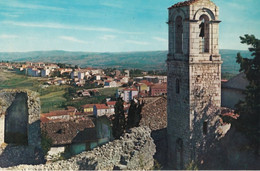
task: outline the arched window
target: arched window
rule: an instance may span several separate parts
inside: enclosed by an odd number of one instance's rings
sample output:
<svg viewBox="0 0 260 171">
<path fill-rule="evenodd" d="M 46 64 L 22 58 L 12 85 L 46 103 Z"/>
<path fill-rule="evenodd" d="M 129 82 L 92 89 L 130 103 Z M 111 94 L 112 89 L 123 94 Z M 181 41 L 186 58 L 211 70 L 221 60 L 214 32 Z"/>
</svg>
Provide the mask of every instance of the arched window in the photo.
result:
<svg viewBox="0 0 260 171">
<path fill-rule="evenodd" d="M 179 94 L 180 92 L 180 83 L 179 79 L 176 79 L 176 93 Z"/>
<path fill-rule="evenodd" d="M 177 164 L 176 162 L 177 165 L 177 169 L 183 169 L 183 140 L 179 138 L 176 140 L 176 145 L 177 159 L 176 158 L 177 162 Z"/>
<path fill-rule="evenodd" d="M 206 121 L 204 122 L 203 123 L 203 134 L 206 135 L 207 135 L 208 129 L 208 122 Z"/>
<path fill-rule="evenodd" d="M 175 49 L 176 53 L 183 53 L 183 25 L 182 18 L 183 17 L 179 16 L 176 18 L 175 27 Z"/>
<path fill-rule="evenodd" d="M 200 16 L 200 22 L 201 22 L 199 26 L 200 28 L 200 33 L 199 37 L 201 38 L 200 41 L 200 48 L 202 53 L 208 53 L 209 51 L 209 17 L 207 15 L 204 15 Z"/>
</svg>

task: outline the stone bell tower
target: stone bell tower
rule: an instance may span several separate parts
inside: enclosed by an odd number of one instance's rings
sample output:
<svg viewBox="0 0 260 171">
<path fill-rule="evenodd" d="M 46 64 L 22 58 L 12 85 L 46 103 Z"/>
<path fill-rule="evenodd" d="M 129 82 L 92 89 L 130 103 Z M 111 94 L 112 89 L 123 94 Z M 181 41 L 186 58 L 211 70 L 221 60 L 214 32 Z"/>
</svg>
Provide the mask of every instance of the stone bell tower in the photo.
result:
<svg viewBox="0 0 260 171">
<path fill-rule="evenodd" d="M 167 108 L 168 122 L 167 132 L 168 140 L 168 162 L 170 167 L 176 169 L 184 169 L 187 164 L 192 161 L 197 162 L 197 156 L 203 143 L 209 135 L 207 130 L 211 127 L 208 113 L 206 115 L 206 110 L 211 106 L 220 107 L 221 103 L 221 57 L 219 53 L 218 39 L 219 25 L 220 21 L 218 20 L 219 10 L 215 4 L 209 0 L 191 0 L 178 3 L 169 8 L 169 18 L 168 22 L 169 28 L 169 50 L 167 58 L 168 76 L 168 104 Z"/>
</svg>

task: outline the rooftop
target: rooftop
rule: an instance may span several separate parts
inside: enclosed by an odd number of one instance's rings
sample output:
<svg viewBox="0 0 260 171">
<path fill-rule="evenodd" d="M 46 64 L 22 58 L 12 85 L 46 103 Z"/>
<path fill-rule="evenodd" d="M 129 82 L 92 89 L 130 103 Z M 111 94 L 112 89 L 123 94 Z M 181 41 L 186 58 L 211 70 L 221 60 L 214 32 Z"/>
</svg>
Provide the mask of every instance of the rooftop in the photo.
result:
<svg viewBox="0 0 260 171">
<path fill-rule="evenodd" d="M 72 121 L 62 122 L 57 122 L 43 123 L 42 121 L 41 126 L 42 130 L 46 132 L 47 134 L 52 140 L 53 145 L 61 145 L 70 144 L 76 140 L 78 141 L 77 134 L 87 129 L 89 131 L 85 132 L 85 139 L 82 139 L 82 137 L 80 138 L 81 142 L 83 142 L 87 141 L 91 139 L 96 139 L 96 133 L 94 129 L 95 126 L 92 120 L 90 119 L 85 119 L 83 120 Z"/>
<path fill-rule="evenodd" d="M 198 0 L 186 0 L 188 1 L 179 2 L 175 4 L 169 8 L 167 9 L 170 9 L 184 6 L 188 6 L 194 3 L 200 1 Z"/>
<path fill-rule="evenodd" d="M 96 108 L 99 109 L 109 109 L 107 108 L 109 107 L 104 104 L 95 104 Z"/>
<path fill-rule="evenodd" d="M 116 103 L 116 101 L 109 101 L 108 100 L 107 105 L 115 105 Z"/>
</svg>

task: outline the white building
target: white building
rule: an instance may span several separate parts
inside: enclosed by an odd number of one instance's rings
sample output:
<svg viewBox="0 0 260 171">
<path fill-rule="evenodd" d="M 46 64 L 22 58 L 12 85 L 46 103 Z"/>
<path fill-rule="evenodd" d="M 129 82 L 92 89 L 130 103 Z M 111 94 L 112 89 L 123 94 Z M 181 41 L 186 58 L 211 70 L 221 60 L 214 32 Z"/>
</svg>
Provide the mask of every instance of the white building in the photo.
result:
<svg viewBox="0 0 260 171">
<path fill-rule="evenodd" d="M 135 88 L 127 88 L 123 89 L 118 89 L 116 95 L 117 97 L 121 97 L 125 102 L 129 102 L 134 99 L 134 97 L 138 95 L 138 90 Z"/>
<path fill-rule="evenodd" d="M 28 68 L 27 70 L 27 74 L 30 76 L 35 77 L 39 77 L 41 72 L 41 71 L 36 68 Z"/>
<path fill-rule="evenodd" d="M 93 113 L 94 117 L 97 117 L 95 118 L 106 115 L 110 115 L 112 112 L 110 108 L 104 104 L 95 104 L 93 107 Z"/>
<path fill-rule="evenodd" d="M 50 74 L 50 69 L 44 68 L 46 69 L 41 70 L 41 77 L 48 77 Z"/>
<path fill-rule="evenodd" d="M 123 77 L 120 81 L 121 83 L 126 84 L 129 82 L 129 77 Z"/>
<path fill-rule="evenodd" d="M 124 70 L 124 72 L 126 77 L 130 77 L 130 71 L 128 70 Z"/>
<path fill-rule="evenodd" d="M 117 87 L 117 82 L 113 81 L 105 81 L 104 86 L 104 88 L 108 88 Z"/>
<path fill-rule="evenodd" d="M 101 76 L 99 75 L 95 75 L 94 79 L 97 80 L 101 80 Z"/>
<path fill-rule="evenodd" d="M 71 79 L 77 78 L 78 76 L 78 71 L 72 71 L 70 75 L 71 75 Z"/>
<path fill-rule="evenodd" d="M 83 80 L 85 76 L 85 72 L 83 72 L 79 71 L 78 74 L 78 78 L 79 80 Z"/>
</svg>

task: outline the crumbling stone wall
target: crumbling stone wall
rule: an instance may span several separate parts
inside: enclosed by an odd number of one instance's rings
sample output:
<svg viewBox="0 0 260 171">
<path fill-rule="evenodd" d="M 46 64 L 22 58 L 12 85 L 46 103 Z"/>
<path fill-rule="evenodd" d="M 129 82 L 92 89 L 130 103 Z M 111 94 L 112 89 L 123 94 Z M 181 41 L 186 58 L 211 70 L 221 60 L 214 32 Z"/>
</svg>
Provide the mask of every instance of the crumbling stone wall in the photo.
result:
<svg viewBox="0 0 260 171">
<path fill-rule="evenodd" d="M 28 113 L 28 123 L 27 127 L 28 141 L 28 146 L 32 146 L 34 147 L 41 148 L 40 124 L 40 114 L 41 110 L 40 105 L 40 100 L 36 92 L 34 92 L 27 90 L 4 90 L 0 91 L 0 115 L 1 123 L 5 123 L 5 118 L 7 114 L 8 116 L 8 110 L 16 99 L 22 96 L 28 96 L 23 99 L 27 99 L 27 102 L 23 104 L 28 106 L 22 106 L 26 109 L 24 112 Z M 0 144 L 4 143 L 4 137 L 5 135 L 4 126 L 1 125 L 0 130 Z M 20 111 L 18 110 L 13 110 L 9 112 L 18 112 Z M 19 113 L 15 114 L 19 115 Z"/>
<path fill-rule="evenodd" d="M 154 159 L 162 165 L 160 166 L 166 166 L 167 164 L 167 130 L 166 132 L 167 124 L 167 98 L 165 97 L 144 97 L 146 98 L 142 98 L 138 99 L 145 105 L 142 108 L 141 114 L 142 118 L 140 122 L 141 127 L 142 126 L 148 126 L 152 131 L 152 137 L 156 146 L 156 154 L 154 155 Z"/>
<path fill-rule="evenodd" d="M 150 135 L 152 131 L 147 127 L 138 127 L 132 129 L 118 140 L 114 141 L 88 152 L 84 152 L 68 160 L 63 160 L 43 165 L 32 166 L 28 165 L 22 165 L 15 167 L 7 168 L 13 170 L 61 170 L 111 170 L 115 169 L 132 170 L 139 170 L 146 169 L 144 170 L 152 169 L 154 163 L 153 156 L 156 152 L 154 143 Z"/>
</svg>

